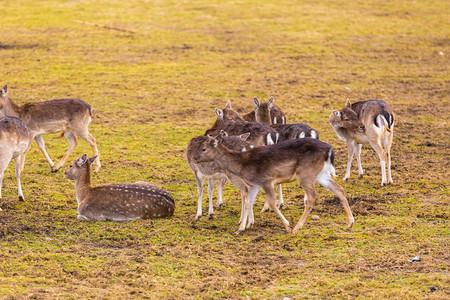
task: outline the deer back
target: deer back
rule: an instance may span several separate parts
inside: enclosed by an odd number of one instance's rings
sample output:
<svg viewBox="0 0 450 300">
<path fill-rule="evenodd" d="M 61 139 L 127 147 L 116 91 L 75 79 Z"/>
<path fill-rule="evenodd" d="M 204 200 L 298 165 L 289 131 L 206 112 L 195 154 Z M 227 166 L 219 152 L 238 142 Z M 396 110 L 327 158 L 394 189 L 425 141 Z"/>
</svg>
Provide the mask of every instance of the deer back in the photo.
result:
<svg viewBox="0 0 450 300">
<path fill-rule="evenodd" d="M 318 131 L 315 130 L 308 125 L 300 123 L 295 124 L 274 124 L 270 126 L 279 133 L 279 142 L 287 140 L 290 140 L 299 138 L 310 137 L 319 139 Z"/>
<path fill-rule="evenodd" d="M 87 103 L 79 99 L 56 99 L 52 100 L 25 104 L 19 109 L 19 118 L 23 120 L 32 131 L 44 133 L 50 133 L 60 131 L 67 127 L 75 129 L 82 124 L 87 124 L 90 122 L 92 113 L 92 107 Z"/>
</svg>

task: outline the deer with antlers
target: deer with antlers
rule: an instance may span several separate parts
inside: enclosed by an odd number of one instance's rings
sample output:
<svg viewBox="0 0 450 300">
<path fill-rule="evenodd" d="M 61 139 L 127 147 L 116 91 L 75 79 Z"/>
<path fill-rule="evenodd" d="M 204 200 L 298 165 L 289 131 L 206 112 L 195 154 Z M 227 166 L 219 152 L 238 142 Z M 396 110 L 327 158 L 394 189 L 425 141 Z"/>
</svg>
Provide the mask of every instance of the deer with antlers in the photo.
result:
<svg viewBox="0 0 450 300">
<path fill-rule="evenodd" d="M 21 120 L 13 117 L 1 117 L 0 120 L 0 200 L 2 196 L 1 192 L 4 173 L 11 159 L 15 159 L 15 173 L 18 184 L 18 196 L 20 200 L 24 200 L 23 192 L 21 186 L 20 175 L 24 168 L 25 156 L 30 146 L 32 140 L 32 136 L 29 130 Z"/>
<path fill-rule="evenodd" d="M 13 102 L 9 96 L 7 84 L 1 89 L 0 96 L 0 111 L 3 115 L 15 117 L 21 119 L 27 126 L 49 164 L 52 172 L 57 172 L 64 164 L 74 149 L 77 144 L 77 137 L 79 137 L 88 143 L 97 157 L 96 162 L 95 172 L 98 172 L 101 166 L 98 154 L 96 139 L 89 133 L 88 128 L 90 121 L 91 123 L 92 108 L 89 104 L 79 99 L 57 99 L 46 101 L 31 103 L 27 103 L 21 106 Z M 62 132 L 69 142 L 69 147 L 66 153 L 55 167 L 53 162 L 46 151 L 44 142 L 42 135 L 44 134 Z"/>
<path fill-rule="evenodd" d="M 347 215 L 348 223 L 347 229 L 351 229 L 354 222 L 353 216 L 343 189 L 338 184 L 334 182 L 331 176 L 335 174 L 334 165 L 334 152 L 331 146 L 316 139 L 306 138 L 281 142 L 277 144 L 254 148 L 245 152 L 234 151 L 223 145 L 221 136 L 211 137 L 204 141 L 202 149 L 193 159 L 196 163 L 213 161 L 223 169 L 242 178 L 249 187 L 248 199 L 245 204 L 244 215 L 237 234 L 246 229 L 248 215 L 254 204 L 258 191 L 262 188 L 266 194 L 266 199 L 269 203 L 271 208 L 280 218 L 287 231 L 291 231 L 289 223 L 280 211 L 276 205 L 276 198 L 274 190 L 274 185 L 298 180 L 305 193 L 305 209 L 299 221 L 292 231 L 296 233 L 304 224 L 316 200 L 316 194 L 314 184 L 316 182 L 333 192 L 340 200 Z"/>
<path fill-rule="evenodd" d="M 364 172 L 361 163 L 361 149 L 363 144 L 370 144 L 379 156 L 380 161 L 382 178 L 381 185 L 383 186 L 389 183 L 393 183 L 391 172 L 391 157 L 390 150 L 392 145 L 394 129 L 394 113 L 389 104 L 381 100 L 370 100 L 357 102 L 352 104 L 347 98 L 345 107 L 338 111 L 333 111 L 329 118 L 330 123 L 336 133 L 341 140 L 346 142 L 348 147 L 348 157 L 347 168 L 344 180 L 347 180 L 350 176 L 351 164 L 355 153 L 357 158 L 359 178 L 362 178 Z M 388 176 L 386 178 L 386 159 L 387 165 Z"/>
</svg>

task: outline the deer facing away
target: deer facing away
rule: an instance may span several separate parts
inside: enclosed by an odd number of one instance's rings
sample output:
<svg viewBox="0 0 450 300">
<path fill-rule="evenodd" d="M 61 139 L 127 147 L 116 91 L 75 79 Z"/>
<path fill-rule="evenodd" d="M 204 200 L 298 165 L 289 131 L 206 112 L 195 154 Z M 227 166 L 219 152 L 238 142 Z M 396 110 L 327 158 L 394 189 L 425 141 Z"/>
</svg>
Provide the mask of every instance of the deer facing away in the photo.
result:
<svg viewBox="0 0 450 300">
<path fill-rule="evenodd" d="M 370 144 L 373 149 L 377 152 L 380 160 L 382 179 L 381 184 L 382 186 L 393 182 L 391 174 L 391 157 L 390 150 L 392 145 L 394 129 L 394 112 L 388 103 L 380 100 L 371 100 L 352 103 L 347 99 L 345 107 L 338 111 L 333 111 L 329 119 L 331 125 L 339 138 L 347 143 L 348 151 L 348 157 L 347 168 L 344 180 L 347 180 L 350 176 L 351 164 L 355 153 L 356 155 L 360 179 L 364 172 L 361 163 L 361 152 L 362 144 Z M 388 176 L 386 178 L 386 159 L 387 163 Z"/>
<path fill-rule="evenodd" d="M 90 121 L 91 123 L 92 107 L 87 103 L 78 99 L 60 99 L 31 103 L 27 103 L 21 106 L 14 103 L 9 96 L 7 89 L 7 84 L 1 89 L 0 102 L 0 111 L 3 115 L 15 117 L 21 119 L 28 127 L 50 166 L 52 172 L 56 172 L 61 168 L 68 158 L 77 144 L 77 137 L 79 137 L 87 142 L 91 147 L 95 155 L 98 155 L 97 144 L 95 138 L 89 133 L 88 128 Z M 42 135 L 44 134 L 62 132 L 69 142 L 69 148 L 64 156 L 55 167 L 53 162 L 46 151 L 44 142 Z M 95 172 L 98 172 L 101 166 L 98 156 L 96 162 Z"/>
<path fill-rule="evenodd" d="M 69 168 L 64 172 L 64 176 L 69 179 L 75 180 L 75 187 L 78 206 L 78 220 L 101 221 L 107 220 L 116 221 L 125 221 L 137 219 L 148 219 L 169 217 L 173 215 L 175 208 L 175 203 L 173 198 L 167 191 L 148 182 L 141 181 L 134 183 L 121 183 L 95 187 L 91 187 L 90 165 L 96 160 L 95 156 L 88 159 L 86 153 L 84 155 L 76 159 L 71 163 Z"/>
<path fill-rule="evenodd" d="M 346 197 L 344 191 L 331 177 L 335 172 L 333 164 L 334 158 L 334 152 L 331 146 L 316 139 L 306 138 L 281 142 L 277 144 L 254 148 L 244 152 L 237 152 L 229 149 L 223 145 L 221 136 L 215 138 L 211 137 L 203 143 L 203 149 L 193 158 L 196 163 L 212 161 L 216 162 L 221 168 L 242 178 L 249 187 L 248 200 L 245 204 L 244 215 L 237 234 L 245 229 L 248 215 L 256 199 L 258 192 L 262 187 L 266 194 L 266 199 L 275 213 L 279 216 L 288 232 L 291 230 L 289 223 L 277 207 L 275 201 L 274 185 L 298 180 L 305 193 L 305 209 L 299 221 L 292 231 L 296 233 L 304 224 L 316 200 L 316 195 L 314 183 L 317 182 L 335 194 L 340 200 L 347 215 L 348 223 L 347 229 L 352 229 L 354 219 Z"/>
<path fill-rule="evenodd" d="M 13 117 L 1 117 L 0 120 L 0 200 L 2 196 L 1 192 L 4 173 L 11 159 L 15 159 L 15 173 L 18 184 L 18 196 L 20 200 L 24 200 L 23 194 L 21 186 L 20 175 L 24 167 L 25 157 L 32 140 L 31 133 L 22 121 Z"/>
</svg>

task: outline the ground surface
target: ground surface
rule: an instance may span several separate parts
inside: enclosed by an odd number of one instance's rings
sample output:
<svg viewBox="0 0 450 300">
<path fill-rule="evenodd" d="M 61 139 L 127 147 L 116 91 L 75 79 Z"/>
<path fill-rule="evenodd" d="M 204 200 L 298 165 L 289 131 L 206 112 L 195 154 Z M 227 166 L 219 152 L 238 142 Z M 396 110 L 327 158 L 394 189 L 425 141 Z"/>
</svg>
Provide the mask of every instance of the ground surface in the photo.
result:
<svg viewBox="0 0 450 300">
<path fill-rule="evenodd" d="M 74 184 L 59 173 L 51 174 L 44 158 L 33 142 L 22 177 L 26 202 L 18 202 L 12 162 L 5 174 L 0 216 L 0 299 L 55 298 L 273 298 L 449 298 L 449 107 L 450 3 L 445 1 L 246 1 L 2 1 L 0 41 L 0 85 L 8 83 L 11 97 L 18 103 L 68 97 L 84 99 L 95 107 L 90 131 L 97 138 L 103 166 L 99 174 L 93 176 L 93 185 L 117 182 L 150 181 L 168 190 L 176 200 L 176 213 L 171 219 L 89 223 L 77 221 Z M 266 101 L 270 95 L 285 112 L 289 122 L 304 122 L 319 130 L 321 138 L 335 147 L 338 182 L 345 188 L 356 220 L 353 232 L 345 232 L 345 215 L 337 200 L 327 191 L 318 187 L 319 200 L 313 212 L 321 218 L 316 221 L 309 219 L 297 237 L 285 233 L 279 219 L 272 213 L 260 213 L 262 194 L 255 210 L 255 227 L 240 236 L 234 236 L 240 212 L 239 194 L 231 185 L 225 187 L 225 207 L 211 221 L 205 217 L 193 224 L 197 195 L 195 179 L 184 158 L 184 151 L 190 139 L 203 133 L 214 121 L 214 107 L 223 107 L 229 98 L 239 112 L 251 111 L 253 96 Z M 355 166 L 349 182 L 342 182 L 346 160 L 346 146 L 338 140 L 327 121 L 332 110 L 343 107 L 346 97 L 354 101 L 376 98 L 390 102 L 397 115 L 393 151 L 393 185 L 380 188 L 379 164 L 374 152 L 366 147 L 363 151 L 364 178 L 358 181 Z M 288 207 L 282 211 L 292 224 L 297 221 L 303 208 L 303 193 L 296 183 L 284 187 Z M 56 160 L 63 156 L 68 141 L 49 134 L 45 139 L 49 153 Z M 131 30 L 135 33 L 80 24 L 76 20 Z M 91 149 L 81 140 L 70 161 Z M 420 255 L 421 261 L 412 263 L 408 259 Z"/>
</svg>

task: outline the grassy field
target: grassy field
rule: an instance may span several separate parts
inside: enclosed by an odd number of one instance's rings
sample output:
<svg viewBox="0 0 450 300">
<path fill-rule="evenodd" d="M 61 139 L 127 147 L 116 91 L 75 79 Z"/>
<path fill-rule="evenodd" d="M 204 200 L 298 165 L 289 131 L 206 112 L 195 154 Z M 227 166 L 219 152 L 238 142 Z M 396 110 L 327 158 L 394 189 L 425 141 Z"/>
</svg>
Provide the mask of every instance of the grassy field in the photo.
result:
<svg viewBox="0 0 450 300">
<path fill-rule="evenodd" d="M 3 183 L 0 217 L 0 299 L 106 298 L 110 299 L 281 298 L 449 299 L 449 293 L 449 211 L 449 117 L 450 2 L 442 0 L 430 1 L 255 1 L 156 0 L 152 1 L 81 1 L 1 1 L 0 62 L 0 85 L 8 84 L 10 96 L 19 104 L 56 98 L 75 97 L 87 101 L 95 109 L 90 131 L 98 140 L 103 168 L 92 179 L 94 185 L 118 182 L 150 181 L 168 190 L 176 200 L 176 213 L 171 219 L 130 221 L 125 223 L 77 221 L 74 183 L 58 173 L 52 174 L 36 143 L 32 145 L 22 177 L 25 202 L 18 202 L 13 163 L 7 169 Z M 313 211 L 321 219 L 309 220 L 297 236 L 286 234 L 280 220 L 272 213 L 261 213 L 263 194 L 255 207 L 255 227 L 239 236 L 234 236 L 240 213 L 240 195 L 233 186 L 226 184 L 224 208 L 211 220 L 206 217 L 193 224 L 198 200 L 195 179 L 185 160 L 185 149 L 190 139 L 203 133 L 215 121 L 214 107 L 223 108 L 229 98 L 238 112 L 250 112 L 254 96 L 265 102 L 271 95 L 287 115 L 289 123 L 304 122 L 319 130 L 321 139 L 333 145 L 336 151 L 337 182 L 346 190 L 356 223 L 352 232 L 345 231 L 346 221 L 343 209 L 331 193 L 319 188 L 317 205 Z M 346 97 L 353 101 L 375 98 L 389 102 L 397 114 L 393 148 L 393 185 L 381 188 L 379 163 L 374 151 L 365 146 L 363 152 L 364 179 L 358 180 L 355 164 L 350 181 L 342 182 L 346 161 L 346 145 L 339 140 L 328 123 L 330 111 L 344 107 Z M 303 191 L 294 183 L 284 187 L 288 207 L 282 211 L 291 223 L 296 223 L 303 209 Z M 50 156 L 55 160 L 61 158 L 68 145 L 67 140 L 48 134 L 45 139 Z M 87 143 L 81 141 L 69 160 L 91 151 Z M 128 32 L 82 24 L 77 20 L 133 31 Z M 408 259 L 420 255 L 421 261 L 412 263 Z"/>
</svg>

